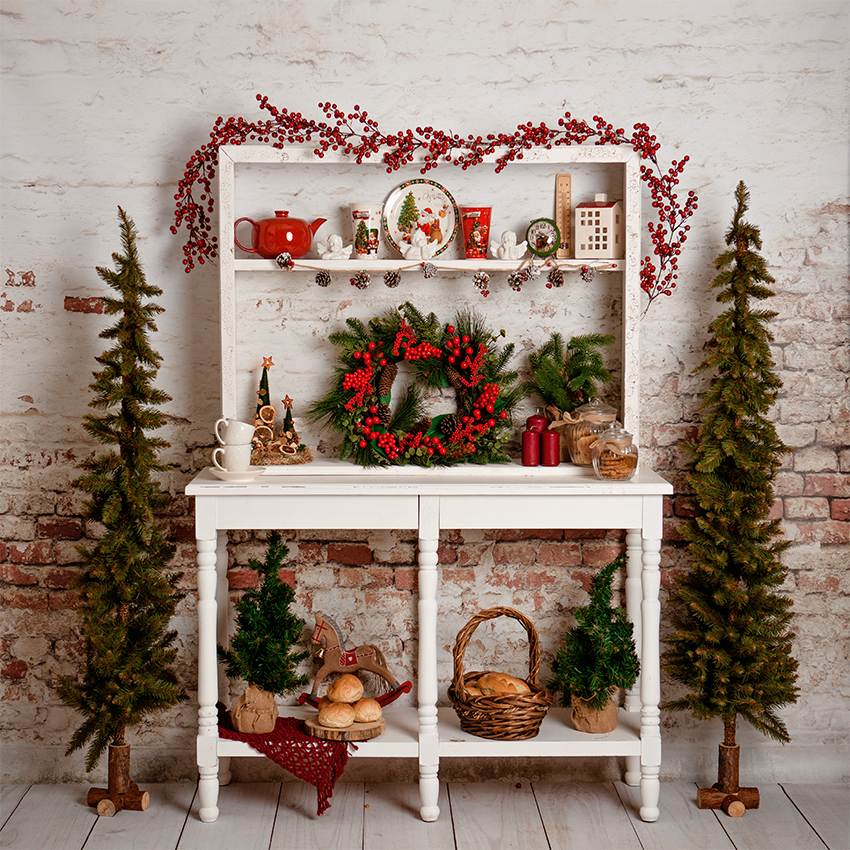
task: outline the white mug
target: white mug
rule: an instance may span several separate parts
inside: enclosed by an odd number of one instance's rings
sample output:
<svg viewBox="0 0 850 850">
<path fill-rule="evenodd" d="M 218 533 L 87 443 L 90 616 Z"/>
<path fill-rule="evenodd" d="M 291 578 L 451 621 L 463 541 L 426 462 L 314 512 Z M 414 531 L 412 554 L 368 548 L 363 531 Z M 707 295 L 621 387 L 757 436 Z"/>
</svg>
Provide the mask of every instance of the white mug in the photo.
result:
<svg viewBox="0 0 850 850">
<path fill-rule="evenodd" d="M 214 448 L 212 454 L 212 461 L 215 467 L 220 470 L 226 472 L 241 472 L 249 470 L 251 461 L 251 453 L 252 447 L 250 443 L 244 444 L 228 444 Z M 220 463 L 217 456 L 220 452 L 224 461 Z"/>
<path fill-rule="evenodd" d="M 222 445 L 242 445 L 250 443 L 253 437 L 255 427 L 251 424 L 228 418 L 219 418 L 216 423 L 214 430 L 217 438 Z M 224 426 L 223 433 L 219 430 L 222 425 Z"/>
</svg>

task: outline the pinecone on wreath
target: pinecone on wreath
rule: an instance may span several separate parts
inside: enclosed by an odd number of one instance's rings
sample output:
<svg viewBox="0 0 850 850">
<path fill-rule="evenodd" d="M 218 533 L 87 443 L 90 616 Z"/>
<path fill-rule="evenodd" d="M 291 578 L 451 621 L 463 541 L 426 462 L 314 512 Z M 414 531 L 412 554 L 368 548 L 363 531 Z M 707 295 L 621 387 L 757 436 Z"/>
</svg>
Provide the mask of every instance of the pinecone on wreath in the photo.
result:
<svg viewBox="0 0 850 850">
<path fill-rule="evenodd" d="M 413 427 L 410 432 L 412 434 L 421 433 L 426 435 L 432 424 L 432 419 L 429 417 L 422 417 Z"/>
<path fill-rule="evenodd" d="M 379 397 L 385 396 L 391 393 L 392 387 L 398 372 L 398 366 L 394 363 L 390 363 L 383 368 L 377 382 L 377 388 Z"/>
<path fill-rule="evenodd" d="M 377 406 L 377 414 L 381 422 L 385 425 L 389 425 L 392 419 L 392 411 L 389 405 L 381 401 Z"/>
<path fill-rule="evenodd" d="M 439 426 L 442 433 L 447 437 L 454 433 L 461 424 L 459 417 L 455 414 L 447 414 L 442 419 Z"/>
<path fill-rule="evenodd" d="M 448 381 L 455 390 L 463 390 L 463 385 L 460 374 L 453 366 L 447 365 L 445 370 Z"/>
</svg>

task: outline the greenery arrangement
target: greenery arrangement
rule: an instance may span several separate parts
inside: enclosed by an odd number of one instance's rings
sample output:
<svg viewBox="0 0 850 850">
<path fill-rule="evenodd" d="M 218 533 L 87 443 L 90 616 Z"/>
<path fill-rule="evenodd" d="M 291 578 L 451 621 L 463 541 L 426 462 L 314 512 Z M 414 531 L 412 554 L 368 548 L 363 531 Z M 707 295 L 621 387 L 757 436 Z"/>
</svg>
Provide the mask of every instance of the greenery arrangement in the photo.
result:
<svg viewBox="0 0 850 850">
<path fill-rule="evenodd" d="M 592 581 L 587 605 L 575 610 L 577 625 L 566 632 L 563 645 L 557 652 L 552 665 L 552 675 L 546 687 L 554 693 L 562 692 L 562 705 L 568 705 L 572 696 L 585 700 L 589 708 L 600 710 L 605 706 L 615 688 L 630 688 L 635 684 L 640 668 L 633 637 L 633 628 L 622 607 L 611 607 L 613 577 L 618 570 L 625 567 L 626 555 L 622 554 L 598 572 Z"/>
<path fill-rule="evenodd" d="M 741 716 L 762 733 L 784 743 L 791 739 L 776 709 L 796 701 L 796 660 L 792 657 L 791 600 L 775 592 L 787 578 L 779 557 L 789 544 L 780 538 L 780 519 L 768 519 L 774 500 L 773 483 L 786 449 L 766 415 L 781 388 L 768 345 L 773 338 L 766 325 L 776 314 L 753 305 L 774 295 L 768 284 L 775 282 L 758 251 L 762 248 L 759 230 L 743 220 L 750 196 L 742 181 L 735 190 L 736 210 L 725 240 L 729 248 L 714 261 L 720 271 L 713 283 L 719 302 L 729 306 L 710 326 L 709 355 L 696 371 L 717 373 L 701 405 L 706 414 L 695 441 L 683 445 L 689 456 L 689 477 L 699 512 L 683 530 L 694 562 L 691 571 L 676 580 L 672 633 L 663 656 L 663 670 L 690 688 L 690 693 L 661 706 L 669 710 L 690 710 L 697 719 L 721 718 L 724 724 L 724 744 L 735 745 L 736 716 Z"/>
<path fill-rule="evenodd" d="M 79 547 L 86 568 L 77 582 L 86 658 L 82 681 L 59 680 L 60 698 L 85 718 L 71 739 L 68 754 L 87 745 L 86 768 L 90 772 L 109 745 L 124 746 L 126 729 L 141 722 L 148 713 L 166 710 L 187 698 L 171 667 L 177 654 L 173 644 L 177 632 L 167 629 L 182 594 L 175 589 L 181 575 L 165 572 L 176 548 L 155 513 L 170 505 L 170 497 L 152 476 L 171 467 L 159 461 L 158 452 L 170 444 L 146 433 L 164 426 L 166 418 L 156 407 L 172 399 L 153 385 L 161 358 L 151 347 L 147 334 L 156 331 L 154 317 L 164 309 L 146 299 L 162 295 L 160 288 L 146 283 L 137 252 L 135 226 L 119 206 L 118 212 L 124 255 L 113 254 L 117 270 L 97 269 L 98 274 L 119 296 L 103 298 L 105 314 L 119 316 L 117 323 L 99 334 L 115 344 L 96 360 L 103 368 L 94 374 L 92 407 L 104 413 L 85 415 L 84 429 L 102 443 L 116 449 L 81 462 L 84 474 L 73 483 L 90 496 L 83 511 L 86 519 L 102 524 L 105 533 L 93 548 Z"/>
<path fill-rule="evenodd" d="M 289 551 L 278 532 L 272 532 L 268 539 L 268 546 L 264 561 L 250 560 L 249 567 L 257 571 L 261 579 L 260 587 L 246 591 L 235 604 L 236 632 L 230 641 L 230 650 L 218 645 L 218 658 L 224 664 L 227 676 L 240 678 L 270 693 L 283 695 L 307 684 L 308 676 L 295 674 L 296 667 L 310 655 L 309 651 L 293 651 L 293 647 L 300 639 L 305 623 L 290 610 L 294 597 L 294 589 L 288 584 L 280 580 L 279 571 Z"/>
<path fill-rule="evenodd" d="M 599 386 L 611 380 L 611 373 L 606 369 L 599 349 L 614 344 L 615 336 L 607 334 L 592 334 L 572 337 L 567 345 L 561 334 L 554 332 L 543 346 L 528 356 L 532 378 L 521 385 L 525 393 L 538 395 L 547 406 L 553 406 L 562 412 L 570 412 L 598 396 Z"/>
<path fill-rule="evenodd" d="M 425 316 L 407 301 L 398 308 L 365 323 L 351 317 L 346 323 L 349 329 L 332 333 L 328 339 L 339 349 L 339 361 L 333 388 L 307 412 L 312 422 L 325 421 L 344 436 L 339 456 L 367 467 L 412 464 L 425 467 L 453 465 L 466 462 L 479 464 L 510 461 L 504 447 L 511 434 L 511 413 L 522 396 L 522 389 L 513 385 L 518 375 L 507 367 L 515 347 L 510 343 L 500 350 L 496 335 L 488 330 L 481 319 L 469 311 L 458 314 L 452 324 L 442 324 L 432 312 Z M 456 413 L 427 417 L 419 388 L 454 387 L 456 399 Z M 415 377 L 394 411 L 389 407 L 399 362 L 409 363 Z"/>
</svg>

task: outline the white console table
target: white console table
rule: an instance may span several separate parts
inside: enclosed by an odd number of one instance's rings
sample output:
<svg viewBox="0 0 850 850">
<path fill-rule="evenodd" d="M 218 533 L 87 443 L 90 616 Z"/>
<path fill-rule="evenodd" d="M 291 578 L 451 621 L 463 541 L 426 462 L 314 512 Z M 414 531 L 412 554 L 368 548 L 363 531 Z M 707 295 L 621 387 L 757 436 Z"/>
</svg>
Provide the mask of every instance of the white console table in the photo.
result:
<svg viewBox="0 0 850 850">
<path fill-rule="evenodd" d="M 337 461 L 317 460 L 310 465 L 269 470 L 250 483 L 223 483 L 206 470 L 194 478 L 185 491 L 195 498 L 198 575 L 199 648 L 198 653 L 199 726 L 197 748 L 201 821 L 216 821 L 218 786 L 229 781 L 229 757 L 259 755 L 246 744 L 218 738 L 216 702 L 220 696 L 216 641 L 226 641 L 228 627 L 226 533 L 227 529 L 418 529 L 419 650 L 417 673 L 418 712 L 400 707 L 386 708 L 387 731 L 359 749 L 360 756 L 418 758 L 422 820 L 438 819 L 439 761 L 446 757 L 623 756 L 626 761 L 625 783 L 641 786 L 641 816 L 646 822 L 658 819 L 660 761 L 659 568 L 662 531 L 662 496 L 672 493 L 672 486 L 651 470 L 641 469 L 630 482 L 597 481 L 591 471 L 573 466 L 523 468 L 519 463 L 424 470 L 406 467 L 370 470 Z M 569 724 L 565 709 L 550 709 L 537 737 L 524 741 L 493 741 L 461 732 L 453 708 L 437 708 L 437 682 L 438 544 L 440 529 L 625 528 L 627 554 L 626 603 L 641 661 L 641 676 L 634 690 L 627 693 L 616 731 L 602 735 L 579 733 Z"/>
</svg>

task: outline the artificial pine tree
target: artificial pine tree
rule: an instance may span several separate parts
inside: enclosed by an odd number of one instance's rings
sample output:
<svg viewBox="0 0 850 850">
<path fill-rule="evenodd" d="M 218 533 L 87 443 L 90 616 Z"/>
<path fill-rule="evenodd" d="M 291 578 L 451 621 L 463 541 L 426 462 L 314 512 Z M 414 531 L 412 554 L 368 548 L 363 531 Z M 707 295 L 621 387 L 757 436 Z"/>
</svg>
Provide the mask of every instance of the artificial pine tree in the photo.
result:
<svg viewBox="0 0 850 850">
<path fill-rule="evenodd" d="M 709 356 L 696 371 L 717 374 L 701 405 L 706 414 L 695 441 L 684 444 L 698 513 L 683 530 L 694 561 L 692 570 L 678 580 L 672 597 L 674 633 L 668 638 L 662 664 L 667 673 L 690 688 L 689 694 L 663 704 L 662 709 L 691 711 L 697 719 L 721 718 L 724 725 L 724 742 L 720 746 L 718 783 L 711 789 L 699 789 L 699 808 L 721 808 L 737 816 L 758 805 L 758 790 L 738 786 L 739 746 L 736 742 L 736 717 L 742 717 L 761 732 L 783 743 L 791 739 L 775 709 L 797 701 L 796 662 L 792 655 L 791 600 L 775 592 L 787 578 L 779 557 L 789 543 L 780 539 L 780 519 L 768 519 L 774 502 L 773 483 L 786 449 L 766 415 L 781 388 L 768 345 L 773 338 L 766 325 L 777 313 L 757 308 L 755 304 L 774 295 L 768 285 L 774 282 L 757 250 L 761 249 L 760 231 L 742 219 L 750 198 L 743 181 L 736 187 L 736 211 L 725 241 L 731 247 L 714 261 L 720 271 L 713 283 L 719 302 L 729 306 L 710 326 Z"/>
<path fill-rule="evenodd" d="M 605 367 L 599 348 L 612 345 L 615 340 L 614 335 L 602 334 L 593 334 L 572 337 L 569 344 L 565 346 L 563 336 L 554 332 L 545 344 L 528 357 L 533 378 L 522 385 L 525 392 L 537 394 L 547 406 L 553 406 L 562 412 L 570 412 L 595 398 L 598 393 L 598 384 L 611 381 L 611 374 Z"/>
<path fill-rule="evenodd" d="M 293 588 L 279 578 L 279 571 L 289 551 L 278 532 L 271 532 L 264 563 L 251 558 L 249 567 L 257 571 L 262 580 L 258 588 L 249 590 L 236 602 L 236 632 L 230 641 L 230 650 L 218 645 L 218 656 L 228 676 L 245 680 L 250 686 L 231 711 L 235 726 L 239 729 L 238 715 L 262 702 L 264 712 L 272 712 L 263 720 L 270 721 L 271 728 L 257 726 L 254 717 L 240 731 L 271 731 L 277 714 L 273 694 L 283 695 L 307 684 L 308 676 L 295 674 L 296 666 L 309 656 L 309 651 L 295 652 L 292 648 L 301 638 L 304 622 L 289 609 L 295 597 Z M 258 688 L 266 694 L 255 693 Z"/>
<path fill-rule="evenodd" d="M 83 461 L 79 466 L 86 472 L 73 484 L 90 495 L 83 512 L 86 519 L 103 525 L 104 533 L 93 548 L 79 547 L 86 567 L 77 584 L 86 657 L 82 681 L 59 680 L 59 692 L 63 701 L 85 717 L 68 746 L 68 754 L 87 745 L 86 770 L 90 771 L 109 747 L 109 789 L 90 789 L 87 801 L 109 816 L 122 808 L 144 810 L 149 798 L 129 778 L 129 750 L 125 737 L 128 728 L 141 722 L 150 712 L 163 711 L 186 699 L 171 666 L 176 658 L 175 632 L 167 629 L 181 595 L 176 589 L 179 574 L 165 572 L 176 548 L 155 515 L 171 503 L 152 475 L 171 468 L 159 460 L 158 452 L 170 444 L 146 433 L 164 426 L 166 418 L 156 407 L 172 399 L 153 385 L 162 357 L 150 347 L 148 334 L 157 330 L 153 318 L 164 309 L 147 299 L 161 295 L 160 288 L 146 283 L 137 252 L 135 224 L 118 208 L 124 254 L 113 254 L 117 270 L 98 268 L 97 273 L 119 296 L 102 298 L 106 315 L 119 315 L 117 323 L 99 334 L 115 344 L 96 360 L 102 367 L 91 386 L 95 396 L 89 406 L 104 413 L 85 415 L 84 428 L 89 434 L 114 450 Z"/>
</svg>

